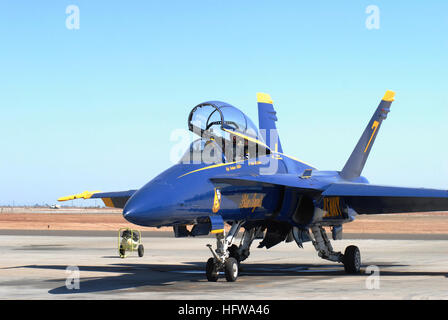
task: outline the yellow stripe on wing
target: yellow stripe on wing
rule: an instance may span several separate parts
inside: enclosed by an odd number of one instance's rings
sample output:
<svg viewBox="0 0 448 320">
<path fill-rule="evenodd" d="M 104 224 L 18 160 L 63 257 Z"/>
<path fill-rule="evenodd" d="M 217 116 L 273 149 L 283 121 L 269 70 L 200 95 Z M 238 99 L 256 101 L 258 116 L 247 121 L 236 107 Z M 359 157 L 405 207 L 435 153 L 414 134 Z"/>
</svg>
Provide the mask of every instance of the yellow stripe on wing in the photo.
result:
<svg viewBox="0 0 448 320">
<path fill-rule="evenodd" d="M 100 191 L 85 191 L 83 192 L 78 194 L 62 197 L 57 200 L 60 201 L 65 201 L 77 199 L 87 199 L 91 198 L 94 194 L 102 192 Z"/>
</svg>

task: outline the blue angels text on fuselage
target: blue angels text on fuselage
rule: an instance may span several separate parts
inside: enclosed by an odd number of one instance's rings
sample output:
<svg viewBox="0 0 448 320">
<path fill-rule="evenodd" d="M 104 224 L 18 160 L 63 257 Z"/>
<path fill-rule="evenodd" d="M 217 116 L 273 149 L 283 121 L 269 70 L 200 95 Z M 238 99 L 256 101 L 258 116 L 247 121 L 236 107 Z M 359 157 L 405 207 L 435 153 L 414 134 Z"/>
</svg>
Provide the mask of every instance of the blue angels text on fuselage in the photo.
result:
<svg viewBox="0 0 448 320">
<path fill-rule="evenodd" d="M 205 266 L 208 281 L 217 281 L 220 270 L 224 272 L 228 281 L 235 281 L 238 275 L 238 265 L 249 257 L 249 249 L 254 239 L 262 239 L 258 247 L 270 248 L 284 241 L 295 241 L 301 247 L 310 240 L 321 258 L 342 263 L 347 273 L 356 273 L 360 271 L 361 262 L 359 249 L 355 246 L 348 246 L 344 253 L 334 251 L 324 228 L 330 228 L 333 240 L 342 239 L 342 224 L 354 221 L 356 214 L 380 214 L 425 211 L 448 211 L 448 191 L 419 188 L 408 188 L 372 185 L 361 174 L 383 121 L 387 119 L 395 94 L 388 90 L 381 100 L 344 167 L 339 171 L 321 171 L 302 161 L 283 152 L 276 125 L 277 119 L 272 100 L 268 94 L 257 93 L 259 119 L 258 127 L 240 110 L 230 104 L 218 101 L 208 101 L 194 107 L 188 117 L 188 128 L 198 136 L 178 162 L 138 190 L 114 192 L 87 192 L 58 199 L 62 201 L 80 198 L 102 198 L 107 206 L 122 208 L 125 219 L 137 225 L 157 227 L 172 226 L 176 237 L 183 237 L 215 234 L 218 240 L 216 249 L 210 248 L 212 255 Z M 240 244 L 234 243 L 236 236 L 242 227 L 244 231 Z M 225 222 L 232 227 L 226 231 Z"/>
</svg>

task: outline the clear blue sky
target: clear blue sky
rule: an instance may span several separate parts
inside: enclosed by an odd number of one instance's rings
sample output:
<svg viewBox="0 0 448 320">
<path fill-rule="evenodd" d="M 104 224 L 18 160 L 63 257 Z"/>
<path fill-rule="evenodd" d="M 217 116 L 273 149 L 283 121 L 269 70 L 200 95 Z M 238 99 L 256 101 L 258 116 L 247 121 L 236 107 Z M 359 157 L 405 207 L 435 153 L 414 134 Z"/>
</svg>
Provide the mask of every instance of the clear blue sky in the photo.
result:
<svg viewBox="0 0 448 320">
<path fill-rule="evenodd" d="M 441 188 L 448 188 L 448 1 L 216 1 L 129 1 L 50 1 L 1 1 L 0 6 L 0 106 L 3 120 L 0 126 L 0 204 L 54 203 L 59 196 L 90 190 L 114 191 L 138 188 L 170 165 L 169 156 L 174 143 L 169 139 L 172 129 L 186 129 L 188 111 L 195 105 L 206 100 L 222 100 L 241 108 L 257 123 L 256 92 L 269 92 L 274 100 L 279 119 L 278 126 L 285 153 L 298 157 L 322 170 L 338 170 L 342 168 L 386 89 L 397 91 L 389 118 L 384 122 L 363 174 L 373 183 Z M 380 30 L 370 30 L 365 27 L 367 5 L 376 5 L 380 10 Z M 66 7 L 73 4 L 80 8 L 80 30 L 66 29 Z"/>
</svg>

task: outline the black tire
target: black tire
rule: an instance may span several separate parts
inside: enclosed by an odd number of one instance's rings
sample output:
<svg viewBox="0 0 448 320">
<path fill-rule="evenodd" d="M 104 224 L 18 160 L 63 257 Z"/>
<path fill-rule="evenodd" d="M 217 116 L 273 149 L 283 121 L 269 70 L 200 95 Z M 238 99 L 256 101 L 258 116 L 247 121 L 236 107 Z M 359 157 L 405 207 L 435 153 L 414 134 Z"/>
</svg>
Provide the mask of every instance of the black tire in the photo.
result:
<svg viewBox="0 0 448 320">
<path fill-rule="evenodd" d="M 361 257 L 359 248 L 355 246 L 351 245 L 346 248 L 344 254 L 343 260 L 345 272 L 349 274 L 356 274 L 360 272 L 361 262 Z"/>
<path fill-rule="evenodd" d="M 120 245 L 119 252 L 120 257 L 123 258 L 125 257 L 125 252 L 124 248 Z"/>
<path fill-rule="evenodd" d="M 141 243 L 138 247 L 138 255 L 139 257 L 143 257 L 144 253 L 144 247 Z"/>
<path fill-rule="evenodd" d="M 235 282 L 238 276 L 238 263 L 236 259 L 232 257 L 230 257 L 226 260 L 225 265 L 225 272 L 226 280 L 229 282 Z"/>
<path fill-rule="evenodd" d="M 215 263 L 214 258 L 209 258 L 206 265 L 206 272 L 207 280 L 211 282 L 215 282 L 218 280 L 219 276 L 219 271 L 217 266 Z"/>
</svg>

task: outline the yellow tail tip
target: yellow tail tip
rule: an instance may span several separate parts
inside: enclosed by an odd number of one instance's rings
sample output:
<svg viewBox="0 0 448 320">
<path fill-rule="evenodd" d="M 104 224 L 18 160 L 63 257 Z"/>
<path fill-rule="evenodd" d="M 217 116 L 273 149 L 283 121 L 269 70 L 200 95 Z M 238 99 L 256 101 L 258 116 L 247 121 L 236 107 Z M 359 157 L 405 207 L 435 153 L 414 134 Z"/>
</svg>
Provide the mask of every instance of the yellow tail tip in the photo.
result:
<svg viewBox="0 0 448 320">
<path fill-rule="evenodd" d="M 395 93 L 394 91 L 388 90 L 387 90 L 383 98 L 382 99 L 382 100 L 387 101 L 394 101 Z"/>
<path fill-rule="evenodd" d="M 257 93 L 257 102 L 262 103 L 266 103 L 273 104 L 273 101 L 269 94 L 265 93 Z"/>
</svg>

